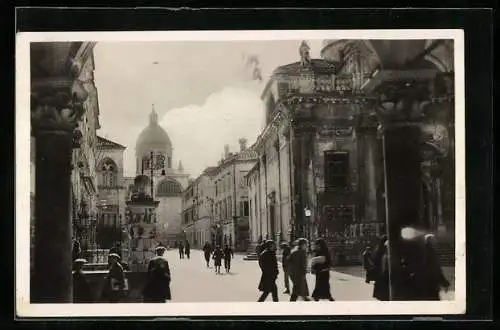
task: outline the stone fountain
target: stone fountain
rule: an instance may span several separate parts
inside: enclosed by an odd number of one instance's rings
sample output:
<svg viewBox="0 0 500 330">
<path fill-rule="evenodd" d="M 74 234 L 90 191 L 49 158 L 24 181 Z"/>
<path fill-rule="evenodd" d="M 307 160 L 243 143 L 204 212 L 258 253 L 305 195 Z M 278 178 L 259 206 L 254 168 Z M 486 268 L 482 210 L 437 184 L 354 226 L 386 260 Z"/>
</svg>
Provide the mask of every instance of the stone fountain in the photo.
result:
<svg viewBox="0 0 500 330">
<path fill-rule="evenodd" d="M 126 212 L 126 223 L 129 236 L 126 257 L 126 261 L 129 265 L 131 271 L 143 272 L 147 270 L 149 260 L 154 256 L 154 249 L 157 245 L 156 235 L 157 231 L 156 210 L 159 204 L 152 196 L 147 194 L 148 187 L 150 187 L 150 178 L 144 175 L 138 175 L 134 181 L 134 192 L 131 197 L 126 203 L 127 207 Z"/>
</svg>

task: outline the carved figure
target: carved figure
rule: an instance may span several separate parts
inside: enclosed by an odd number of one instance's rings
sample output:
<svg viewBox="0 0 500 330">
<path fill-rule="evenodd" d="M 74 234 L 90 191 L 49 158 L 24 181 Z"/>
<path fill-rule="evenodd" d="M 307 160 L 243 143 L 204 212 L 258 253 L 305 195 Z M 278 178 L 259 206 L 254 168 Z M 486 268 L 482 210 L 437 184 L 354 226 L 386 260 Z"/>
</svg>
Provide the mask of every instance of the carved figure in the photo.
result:
<svg viewBox="0 0 500 330">
<path fill-rule="evenodd" d="M 302 42 L 299 48 L 299 52 L 301 59 L 301 65 L 304 66 L 305 66 L 311 62 L 310 53 L 310 48 L 306 41 L 302 41 Z"/>
</svg>

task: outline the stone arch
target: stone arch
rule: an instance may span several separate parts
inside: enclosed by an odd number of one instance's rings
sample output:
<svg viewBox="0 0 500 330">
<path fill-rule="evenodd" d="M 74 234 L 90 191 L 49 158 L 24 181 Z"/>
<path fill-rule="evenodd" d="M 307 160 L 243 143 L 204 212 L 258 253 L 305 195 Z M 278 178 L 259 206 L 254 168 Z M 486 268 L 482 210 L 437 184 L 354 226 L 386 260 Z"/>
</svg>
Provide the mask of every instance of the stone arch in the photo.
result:
<svg viewBox="0 0 500 330">
<path fill-rule="evenodd" d="M 112 158 L 106 157 L 99 162 L 98 171 L 100 173 L 99 178 L 99 185 L 106 187 L 116 187 L 118 184 L 118 167 L 116 163 Z"/>
<path fill-rule="evenodd" d="M 171 178 L 168 178 L 163 180 L 157 185 L 156 190 L 156 196 L 159 197 L 174 197 L 181 196 L 182 192 L 182 187 L 180 183 L 176 180 Z"/>
<path fill-rule="evenodd" d="M 419 57 L 427 49 L 433 45 L 438 40 L 432 40 L 423 39 L 419 40 L 363 40 L 361 43 L 366 49 L 370 51 L 379 64 L 380 69 L 403 69 L 406 64 Z M 442 44 L 431 51 L 427 55 L 422 57 L 422 62 L 417 62 L 426 68 L 430 63 L 436 70 L 443 71 L 447 70 L 445 65 L 442 64 L 445 63 L 450 62 L 443 58 L 449 56 L 449 48 L 446 42 L 441 41 Z M 436 49 L 444 49 L 447 51 L 437 52 Z"/>
</svg>

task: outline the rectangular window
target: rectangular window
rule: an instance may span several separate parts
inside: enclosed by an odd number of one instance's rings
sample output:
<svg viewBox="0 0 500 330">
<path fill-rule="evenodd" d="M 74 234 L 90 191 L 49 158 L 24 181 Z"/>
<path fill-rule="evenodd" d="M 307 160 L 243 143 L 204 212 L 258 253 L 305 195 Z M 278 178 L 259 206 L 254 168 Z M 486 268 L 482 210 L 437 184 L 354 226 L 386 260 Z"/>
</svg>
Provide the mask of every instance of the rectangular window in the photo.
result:
<svg viewBox="0 0 500 330">
<path fill-rule="evenodd" d="M 243 216 L 248 217 L 249 215 L 249 202 L 247 201 L 243 201 Z"/>
<path fill-rule="evenodd" d="M 325 151 L 325 189 L 330 190 L 347 189 L 349 186 L 349 156 L 348 152 L 330 151 Z"/>
</svg>

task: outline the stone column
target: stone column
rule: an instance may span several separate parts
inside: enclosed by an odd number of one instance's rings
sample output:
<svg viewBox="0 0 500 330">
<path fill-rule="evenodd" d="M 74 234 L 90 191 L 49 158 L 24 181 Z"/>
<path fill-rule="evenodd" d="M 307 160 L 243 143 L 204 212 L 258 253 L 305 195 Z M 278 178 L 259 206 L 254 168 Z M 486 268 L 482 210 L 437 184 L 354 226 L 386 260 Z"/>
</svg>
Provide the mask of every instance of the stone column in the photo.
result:
<svg viewBox="0 0 500 330">
<path fill-rule="evenodd" d="M 384 155 L 386 206 L 386 217 L 389 241 L 391 300 L 405 300 L 406 289 L 400 281 L 400 260 L 408 256 L 412 251 L 404 251 L 405 245 L 401 237 L 401 229 L 408 226 L 416 227 L 419 223 L 422 177 L 421 173 L 419 148 L 420 138 L 420 128 L 415 125 L 391 125 L 384 128 L 383 139 Z"/>
<path fill-rule="evenodd" d="M 367 149 L 365 169 L 366 169 L 367 183 L 366 189 L 367 197 L 367 204 L 365 210 L 365 220 L 369 222 L 377 221 L 377 181 L 376 158 L 375 156 L 376 152 L 376 146 L 378 142 L 375 134 L 368 133 L 366 136 L 366 145 Z"/>
<path fill-rule="evenodd" d="M 34 270 L 31 285 L 31 303 L 72 303 L 72 235 L 71 202 L 71 174 L 72 168 L 71 161 L 72 149 L 79 140 L 81 134 L 74 130 L 83 111 L 82 106 L 54 98 L 32 101 L 32 133 L 36 138 L 36 161 L 35 182 L 36 186 Z"/>
</svg>

